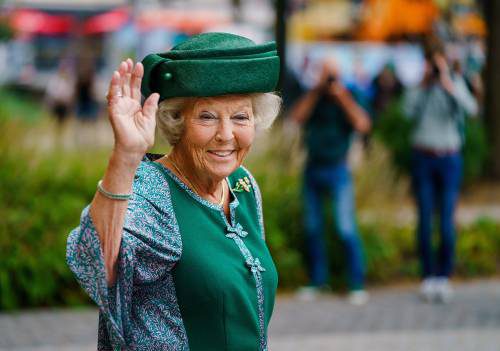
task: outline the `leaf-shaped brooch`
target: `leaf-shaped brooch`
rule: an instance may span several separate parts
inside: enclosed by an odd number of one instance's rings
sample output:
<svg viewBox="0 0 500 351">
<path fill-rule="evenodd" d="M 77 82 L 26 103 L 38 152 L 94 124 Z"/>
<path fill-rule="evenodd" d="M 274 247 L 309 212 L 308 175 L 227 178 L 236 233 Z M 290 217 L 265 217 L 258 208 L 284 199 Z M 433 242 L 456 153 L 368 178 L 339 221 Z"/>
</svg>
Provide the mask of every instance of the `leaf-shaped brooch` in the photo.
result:
<svg viewBox="0 0 500 351">
<path fill-rule="evenodd" d="M 242 191 L 250 192 L 251 188 L 251 183 L 248 177 L 244 176 L 246 177 L 238 179 L 232 191 L 237 192 L 244 192 Z"/>
</svg>

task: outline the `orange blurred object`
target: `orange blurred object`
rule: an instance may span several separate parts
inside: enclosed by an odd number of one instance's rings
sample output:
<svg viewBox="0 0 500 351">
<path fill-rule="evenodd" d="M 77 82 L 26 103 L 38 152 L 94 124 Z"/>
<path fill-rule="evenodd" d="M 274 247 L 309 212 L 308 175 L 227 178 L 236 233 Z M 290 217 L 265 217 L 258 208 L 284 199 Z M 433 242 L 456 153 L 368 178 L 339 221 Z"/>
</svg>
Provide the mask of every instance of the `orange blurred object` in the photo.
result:
<svg viewBox="0 0 500 351">
<path fill-rule="evenodd" d="M 357 36 L 359 40 L 384 40 L 406 34 L 425 34 L 431 32 L 433 23 L 439 15 L 439 10 L 432 0 L 365 0 L 362 15 L 361 24 Z"/>
<path fill-rule="evenodd" d="M 487 31 L 486 25 L 483 19 L 476 13 L 468 13 L 453 19 L 453 26 L 456 32 L 461 34 L 465 36 L 478 36 L 483 37 L 486 35 Z"/>
</svg>

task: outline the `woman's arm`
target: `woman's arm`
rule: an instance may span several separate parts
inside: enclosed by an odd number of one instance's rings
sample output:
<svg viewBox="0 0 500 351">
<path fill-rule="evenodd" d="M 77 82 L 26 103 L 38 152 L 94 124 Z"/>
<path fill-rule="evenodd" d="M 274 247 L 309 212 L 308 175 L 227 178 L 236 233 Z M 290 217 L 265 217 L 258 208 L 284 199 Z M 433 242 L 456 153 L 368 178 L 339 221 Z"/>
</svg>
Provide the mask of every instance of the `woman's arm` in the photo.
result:
<svg viewBox="0 0 500 351">
<path fill-rule="evenodd" d="M 478 112 L 478 106 L 476 100 L 467 87 L 464 80 L 459 76 L 452 77 L 447 63 L 445 59 L 442 55 L 436 55 L 434 58 L 435 63 L 439 68 L 440 74 L 439 76 L 440 82 L 443 88 L 468 115 L 476 115 Z"/>
<path fill-rule="evenodd" d="M 154 144 L 155 118 L 159 96 L 155 93 L 148 97 L 142 108 L 140 102 L 141 96 L 140 89 L 143 72 L 143 67 L 141 63 L 134 65 L 132 59 L 120 63 L 119 70 L 114 72 L 110 84 L 108 94 L 108 114 L 114 132 L 115 145 L 102 181 L 102 186 L 106 191 L 116 194 L 126 194 L 131 193 L 135 173 L 144 153 Z M 104 258 L 108 285 L 113 285 L 116 279 L 116 265 L 122 237 L 123 228 L 128 201 L 112 199 L 97 191 L 90 206 L 90 215 L 99 237 Z"/>
<path fill-rule="evenodd" d="M 339 83 L 335 83 L 330 87 L 329 92 L 337 101 L 344 111 L 346 115 L 349 122 L 352 126 L 358 133 L 365 134 L 369 133 L 371 129 L 371 120 L 367 113 L 355 100 L 350 92 L 343 86 Z"/>
<path fill-rule="evenodd" d="M 464 80 L 461 76 L 458 76 L 453 78 L 454 88 L 454 94 L 453 96 L 461 108 L 465 111 L 467 115 L 471 116 L 475 116 L 478 114 L 479 110 L 478 104 L 476 99 L 472 93 L 469 90 Z"/>
<path fill-rule="evenodd" d="M 290 116 L 291 120 L 299 124 L 305 123 L 310 117 L 318 101 L 321 94 L 320 88 L 317 87 L 309 91 L 304 95 L 293 105 L 291 109 Z"/>
<path fill-rule="evenodd" d="M 116 278 L 116 263 L 120 247 L 125 216 L 127 210 L 128 200 L 117 200 L 111 199 L 98 192 L 96 192 L 90 206 L 90 215 L 99 237 L 104 258 L 107 277 L 108 285 L 113 285 Z M 111 156 L 104 176 L 102 180 L 102 187 L 111 193 L 120 194 L 126 194 L 131 193 L 133 180 L 136 171 L 141 159 L 134 158 L 115 149 Z"/>
</svg>

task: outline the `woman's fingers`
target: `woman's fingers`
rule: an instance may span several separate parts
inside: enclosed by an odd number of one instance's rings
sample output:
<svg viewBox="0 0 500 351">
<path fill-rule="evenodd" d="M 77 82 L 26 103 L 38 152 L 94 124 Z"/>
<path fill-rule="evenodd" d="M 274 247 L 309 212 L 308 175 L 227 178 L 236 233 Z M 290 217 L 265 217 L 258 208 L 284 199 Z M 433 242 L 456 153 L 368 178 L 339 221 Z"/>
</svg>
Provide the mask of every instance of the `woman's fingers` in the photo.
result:
<svg viewBox="0 0 500 351">
<path fill-rule="evenodd" d="M 133 61 L 129 58 L 125 61 L 126 67 L 126 68 L 123 79 L 123 92 L 124 96 L 129 97 L 131 97 L 131 90 L 130 86 L 132 73 L 133 67 Z"/>
<path fill-rule="evenodd" d="M 147 117 L 148 118 L 155 118 L 157 107 L 158 109 L 158 103 L 160 96 L 158 93 L 152 93 L 145 101 L 143 107 L 143 115 Z"/>
<path fill-rule="evenodd" d="M 125 77 L 128 67 L 127 63 L 124 61 L 122 61 L 119 66 L 118 73 L 119 71 L 120 77 L 120 83 L 121 95 L 125 96 L 125 87 L 124 89 L 125 81 L 126 77 Z"/>
<path fill-rule="evenodd" d="M 108 104 L 111 104 L 113 101 L 115 99 L 122 95 L 121 83 L 121 79 L 120 74 L 118 71 L 114 71 L 111 78 L 110 82 L 107 96 Z"/>
<path fill-rule="evenodd" d="M 114 105 L 118 100 L 122 94 L 121 86 L 120 82 L 121 78 L 119 72 L 115 70 L 113 73 L 111 78 L 107 96 L 108 104 L 108 117 L 112 126 L 114 131 L 117 122 L 115 119 L 115 114 L 113 113 Z"/>
<path fill-rule="evenodd" d="M 143 65 L 139 61 L 135 66 L 132 73 L 131 84 L 131 97 L 139 102 L 140 102 L 141 96 L 141 84 L 144 71 Z"/>
</svg>

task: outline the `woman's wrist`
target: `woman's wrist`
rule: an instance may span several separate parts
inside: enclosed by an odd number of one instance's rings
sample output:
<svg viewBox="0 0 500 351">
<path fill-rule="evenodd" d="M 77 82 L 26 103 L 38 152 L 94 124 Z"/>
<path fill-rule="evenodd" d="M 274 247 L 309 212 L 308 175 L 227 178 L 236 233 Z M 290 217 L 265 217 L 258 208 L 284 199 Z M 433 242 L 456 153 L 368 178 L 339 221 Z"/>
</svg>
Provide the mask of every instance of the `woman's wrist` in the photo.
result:
<svg viewBox="0 0 500 351">
<path fill-rule="evenodd" d="M 112 152 L 110 159 L 116 162 L 120 163 L 129 167 L 137 167 L 140 163 L 145 155 L 146 151 L 132 151 L 126 150 L 119 146 L 115 145 Z"/>
<path fill-rule="evenodd" d="M 111 193 L 120 194 L 127 194 L 131 192 L 134 176 L 143 156 L 138 154 L 132 154 L 128 152 L 124 152 L 118 149 L 114 149 L 109 160 L 107 169 L 101 183 L 102 187 Z"/>
</svg>

